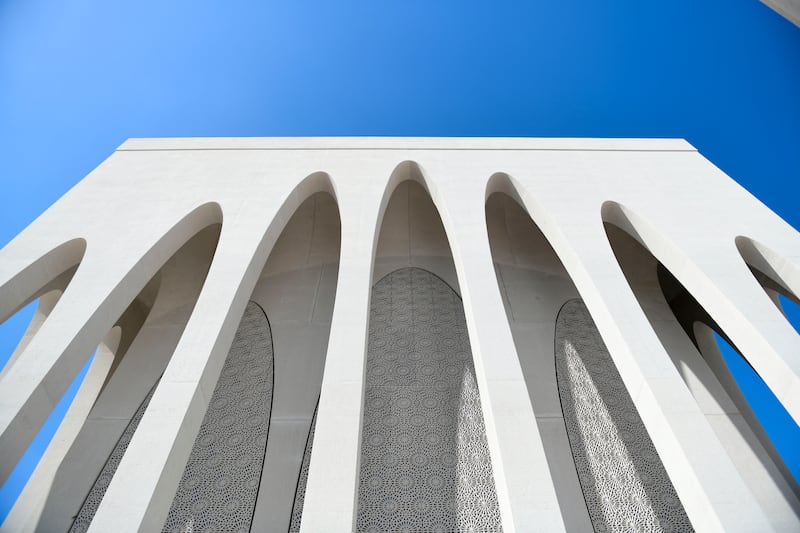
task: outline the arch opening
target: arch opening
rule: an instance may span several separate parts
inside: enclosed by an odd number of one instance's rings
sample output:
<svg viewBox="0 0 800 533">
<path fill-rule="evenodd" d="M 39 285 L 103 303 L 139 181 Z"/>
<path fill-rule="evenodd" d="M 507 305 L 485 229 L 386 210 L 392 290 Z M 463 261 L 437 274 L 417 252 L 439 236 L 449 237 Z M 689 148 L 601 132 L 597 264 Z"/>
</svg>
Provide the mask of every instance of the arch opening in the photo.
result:
<svg viewBox="0 0 800 533">
<path fill-rule="evenodd" d="M 373 273 L 373 285 L 388 274 L 398 269 L 412 266 L 428 270 L 441 278 L 458 292 L 459 286 L 451 251 L 441 218 L 424 186 L 419 168 L 409 161 L 400 166 L 396 172 L 409 177 L 397 184 L 388 200 L 381 223 L 375 250 Z"/>
<path fill-rule="evenodd" d="M 304 491 L 304 456 L 310 457 L 314 416 L 320 392 L 337 282 L 341 237 L 340 218 L 336 200 L 328 192 L 318 192 L 311 195 L 298 206 L 277 238 L 250 297 L 175 494 L 163 531 L 216 530 L 286 531 L 301 522 Z M 249 459 L 245 465 L 241 460 L 245 454 Z M 198 508 L 197 501 L 206 502 Z"/>
<path fill-rule="evenodd" d="M 98 349 L 88 373 L 78 394 L 83 395 L 80 410 L 75 413 L 69 412 L 72 438 L 52 454 L 63 456 L 48 479 L 44 479 L 46 499 L 40 503 L 30 501 L 31 509 L 41 506 L 34 516 L 35 529 L 83 531 L 88 528 L 155 388 L 175 348 L 202 289 L 218 243 L 221 229 L 219 207 L 217 221 L 212 220 L 188 238 L 150 279 L 117 318 Z M 198 209 L 208 215 L 208 205 Z"/>
<path fill-rule="evenodd" d="M 736 236 L 735 245 L 742 259 L 751 270 L 758 281 L 766 287 L 781 293 L 798 303 L 798 294 L 800 294 L 800 268 L 763 244 L 744 236 Z"/>
<path fill-rule="evenodd" d="M 8 518 L 26 487 L 41 465 L 43 457 L 58 435 L 59 428 L 65 416 L 69 411 L 78 392 L 95 357 L 91 357 L 84 366 L 54 408 L 22 456 L 4 484 L 0 489 L 0 522 L 2 531 L 19 531 L 14 517 Z"/>
<path fill-rule="evenodd" d="M 21 531 L 32 530 L 40 517 L 58 469 L 99 394 L 117 355 L 122 356 L 127 345 L 121 347 L 122 333 L 120 325 L 147 291 L 145 290 L 132 304 L 89 357 L 50 412 L 47 418 L 18 462 L 8 481 L 3 488 L 3 508 L 0 512 L 1 531 Z M 79 265 L 71 262 L 82 259 L 86 243 L 81 239 L 70 243 L 63 253 L 69 260 L 61 258 L 61 266 L 55 270 L 65 270 L 27 298 L 27 306 L 35 309 L 26 331 L 7 363 L 1 376 L 7 372 L 41 328 L 63 296 Z M 128 337 L 135 337 L 136 328 L 130 328 Z"/>
<path fill-rule="evenodd" d="M 74 276 L 85 254 L 86 248 L 86 240 L 81 238 L 70 240 L 47 253 L 20 272 L 0 289 L 0 299 L 4 300 L 0 307 L 0 357 L 4 358 L 0 363 L 0 380 L 4 376 L 42 326 L 58 302 Z M 12 350 L 11 344 L 16 344 Z"/>
<path fill-rule="evenodd" d="M 781 532 L 800 529 L 800 506 L 797 484 L 753 410 L 740 382 L 741 377 L 753 379 L 757 375 L 713 319 L 691 294 L 639 239 L 615 223 L 606 221 L 605 228 L 607 237 L 621 269 L 644 314 L 719 440 L 765 512 L 773 527 Z M 730 355 L 738 359 L 733 367 L 722 355 L 714 335 L 731 347 Z"/>
<path fill-rule="evenodd" d="M 6 507 L 0 513 L 0 531 L 28 531 L 33 529 L 39 520 L 52 489 L 56 475 L 107 381 L 140 329 L 152 306 L 153 292 L 157 289 L 160 276 L 156 275 L 125 311 L 94 351 L 56 405 L 19 462 L 8 483 L 4 486 Z M 28 327 L 32 338 L 62 295 L 64 291 L 54 290 L 41 296 L 34 320 L 40 323 Z M 22 341 L 16 350 L 21 351 L 30 338 Z M 122 324 L 127 328 L 123 333 Z"/>
<path fill-rule="evenodd" d="M 56 248 L 18 275 L 9 285 L 27 285 L 28 294 L 7 307 L 5 313 L 14 313 L 5 318 L 0 325 L 0 380 L 8 372 L 40 329 L 60 299 L 73 277 L 85 253 L 86 244 L 84 239 L 75 239 Z M 52 409 L 49 415 L 28 446 L 0 490 L 0 524 L 4 524 L 8 516 L 56 435 L 60 423 L 78 390 L 91 363 L 90 358 Z M 40 265 L 48 260 L 56 262 L 56 275 L 47 276 Z M 17 306 L 12 311 L 11 305 Z"/>
<path fill-rule="evenodd" d="M 75 238 L 61 244 L 31 262 L 27 267 L 20 270 L 9 280 L 0 286 L 0 321 L 4 321 L 19 310 L 46 293 L 56 290 L 63 292 L 69 284 L 85 255 L 87 244 L 84 238 Z"/>
<path fill-rule="evenodd" d="M 792 289 L 792 280 L 800 277 L 800 273 L 790 263 L 762 245 L 746 237 L 740 236 L 735 239 L 737 250 L 753 276 L 778 309 L 799 334 L 800 332 L 800 300 L 797 295 Z"/>
<path fill-rule="evenodd" d="M 544 234 L 522 206 L 518 195 L 507 176 L 495 175 L 490 182 L 491 190 L 486 202 L 487 229 L 497 279 L 515 345 L 567 530 L 576 531 L 611 529 L 622 523 L 635 524 L 644 530 L 676 529 L 692 530 L 687 516 L 612 359 L 570 276 Z M 621 500 L 626 498 L 637 501 L 637 505 L 622 505 Z"/>
<path fill-rule="evenodd" d="M 387 203 L 376 246 L 367 353 L 356 531 L 432 531 L 501 531 L 502 527 L 471 350 L 450 247 L 438 212 L 419 179 L 399 182 Z"/>
</svg>

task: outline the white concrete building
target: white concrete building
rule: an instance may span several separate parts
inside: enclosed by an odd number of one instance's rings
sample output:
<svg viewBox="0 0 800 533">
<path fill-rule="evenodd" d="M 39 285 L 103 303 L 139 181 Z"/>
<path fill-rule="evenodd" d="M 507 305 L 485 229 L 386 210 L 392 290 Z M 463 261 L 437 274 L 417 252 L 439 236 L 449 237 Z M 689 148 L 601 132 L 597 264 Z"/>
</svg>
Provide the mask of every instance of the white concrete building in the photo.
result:
<svg viewBox="0 0 800 533">
<path fill-rule="evenodd" d="M 37 314 L 0 377 L 0 481 L 4 481 L 77 373 L 96 350 L 89 372 L 54 439 L 4 524 L 2 531 L 521 531 L 800 531 L 800 489 L 758 423 L 716 346 L 714 330 L 735 345 L 795 419 L 800 422 L 800 337 L 779 309 L 778 292 L 795 301 L 800 293 L 800 234 L 681 140 L 404 138 L 130 139 L 0 252 L 0 321 L 38 298 Z"/>
</svg>

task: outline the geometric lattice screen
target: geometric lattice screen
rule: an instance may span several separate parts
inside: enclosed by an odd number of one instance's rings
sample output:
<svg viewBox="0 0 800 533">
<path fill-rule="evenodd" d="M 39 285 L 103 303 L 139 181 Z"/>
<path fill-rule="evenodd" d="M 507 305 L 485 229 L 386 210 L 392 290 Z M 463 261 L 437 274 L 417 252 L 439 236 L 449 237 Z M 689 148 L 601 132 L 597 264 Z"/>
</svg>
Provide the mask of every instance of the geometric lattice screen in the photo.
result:
<svg viewBox="0 0 800 533">
<path fill-rule="evenodd" d="M 270 327 L 263 310 L 255 303 L 249 301 L 213 394 L 163 529 L 169 532 L 202 531 L 249 531 L 258 493 L 268 436 L 273 389 L 273 351 Z"/>
<path fill-rule="evenodd" d="M 372 290 L 360 471 L 357 532 L 408 532 L 447 531 L 500 532 L 501 524 L 480 401 L 461 299 L 448 285 L 436 276 L 420 268 L 403 268 L 385 276 Z"/>
<path fill-rule="evenodd" d="M 625 532 L 637 531 L 658 532 L 681 532 L 694 531 L 689 520 L 628 392 L 583 301 L 578 298 L 567 302 L 559 312 L 556 324 L 556 361 L 557 383 L 570 445 L 591 520 L 596 531 Z"/>
<path fill-rule="evenodd" d="M 70 533 L 83 533 L 87 531 L 108 487 L 147 408 L 158 383 L 158 380 L 145 397 L 120 437 L 85 499 L 69 530 Z"/>
</svg>

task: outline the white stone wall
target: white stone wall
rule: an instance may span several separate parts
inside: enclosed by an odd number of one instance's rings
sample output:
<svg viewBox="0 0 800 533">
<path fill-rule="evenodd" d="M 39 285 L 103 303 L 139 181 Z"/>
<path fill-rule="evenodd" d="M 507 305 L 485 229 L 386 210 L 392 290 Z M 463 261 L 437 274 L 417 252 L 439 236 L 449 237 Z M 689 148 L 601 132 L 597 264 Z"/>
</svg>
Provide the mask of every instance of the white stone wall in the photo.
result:
<svg viewBox="0 0 800 533">
<path fill-rule="evenodd" d="M 535 396 L 526 377 L 495 270 L 487 225 L 486 201 L 493 192 L 505 192 L 529 214 L 562 266 L 557 274 L 569 282 L 563 290 L 584 301 L 696 531 L 764 531 L 778 529 L 761 502 L 757 487 L 744 481 L 749 456 L 729 454 L 706 411 L 679 372 L 620 269 L 603 224 L 610 222 L 635 238 L 682 283 L 748 359 L 796 421 L 800 421 L 800 338 L 751 274 L 748 262 L 794 295 L 800 294 L 800 235 L 682 140 L 546 139 L 256 138 L 248 139 L 134 139 L 128 141 L 0 252 L 0 321 L 45 292 L 64 291 L 51 308 L 44 307 L 0 380 L 0 482 L 4 481 L 46 417 L 88 357 L 147 291 L 148 283 L 193 236 L 220 223 L 219 238 L 201 289 L 187 306 L 178 303 L 193 291 L 179 284 L 158 293 L 163 302 L 188 314 L 167 324 L 180 336 L 166 352 L 162 377 L 94 519 L 90 531 L 152 531 L 162 527 L 245 306 L 271 276 L 293 276 L 302 263 L 321 291 L 309 301 L 333 302 L 330 319 L 319 319 L 319 332 L 329 329 L 301 531 L 351 531 L 355 525 L 369 302 L 373 281 L 391 269 L 403 247 L 436 265 L 442 243 L 424 236 L 431 222 L 409 212 L 384 220 L 383 214 L 396 187 L 408 179 L 422 184 L 439 213 L 455 267 L 452 284 L 462 295 L 504 531 L 556 531 L 564 529 L 565 504 L 556 491 Z M 307 248 L 305 260 L 287 255 L 291 268 L 264 268 L 289 219 L 304 201 L 319 191 L 335 198 L 341 232 L 337 276 L 328 256 L 336 244 Z M 65 451 L 54 454 L 32 497 L 19 500 L 28 509 L 41 509 Z M 313 392 L 304 397 L 303 427 L 310 425 L 315 399 Z M 396 239 L 377 245 L 382 223 L 393 229 Z M 80 428 L 85 406 L 69 422 Z M 304 445 L 307 429 L 291 437 Z M 78 429 L 65 432 L 67 440 L 81 437 Z M 325 347 L 322 332 L 312 344 Z"/>
</svg>

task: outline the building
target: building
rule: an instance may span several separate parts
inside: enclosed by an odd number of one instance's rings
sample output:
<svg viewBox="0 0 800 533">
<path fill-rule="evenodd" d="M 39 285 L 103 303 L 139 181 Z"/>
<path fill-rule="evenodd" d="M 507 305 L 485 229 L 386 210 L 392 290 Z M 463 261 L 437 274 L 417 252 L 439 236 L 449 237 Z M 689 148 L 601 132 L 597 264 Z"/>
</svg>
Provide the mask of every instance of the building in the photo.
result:
<svg viewBox="0 0 800 533">
<path fill-rule="evenodd" d="M 0 470 L 4 481 L 49 412 L 96 349 L 88 374 L 60 429 L 3 527 L 9 531 L 369 531 L 787 531 L 800 530 L 800 490 L 751 412 L 720 354 L 714 330 L 738 348 L 795 419 L 800 420 L 800 338 L 776 304 L 779 292 L 796 301 L 800 290 L 800 235 L 682 140 L 628 139 L 253 138 L 249 139 L 131 139 L 0 252 L 0 320 L 38 297 L 38 312 L 0 379 Z"/>
<path fill-rule="evenodd" d="M 762 0 L 764 4 L 765 4 L 782 16 L 796 25 L 800 27 L 800 1 L 796 0 Z"/>
</svg>

